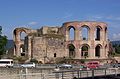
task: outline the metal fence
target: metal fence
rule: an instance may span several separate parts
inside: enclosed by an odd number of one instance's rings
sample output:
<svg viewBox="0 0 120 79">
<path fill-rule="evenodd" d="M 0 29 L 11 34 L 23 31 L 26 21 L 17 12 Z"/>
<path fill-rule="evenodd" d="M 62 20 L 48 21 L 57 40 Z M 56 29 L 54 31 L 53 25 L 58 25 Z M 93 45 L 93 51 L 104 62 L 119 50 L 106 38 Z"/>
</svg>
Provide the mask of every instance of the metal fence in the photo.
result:
<svg viewBox="0 0 120 79">
<path fill-rule="evenodd" d="M 0 75 L 0 79 L 73 79 L 74 77 L 78 78 L 93 77 L 94 78 L 96 76 L 104 76 L 102 75 L 106 76 L 109 75 L 113 75 L 117 76 L 115 75 L 120 74 L 120 69 L 116 68 L 113 68 L 109 69 L 101 69 L 87 70 L 63 70 L 55 71 L 49 74 L 41 73 L 29 73 L 25 72 L 27 73 L 22 73 L 14 75 L 6 75 L 4 74 Z"/>
</svg>

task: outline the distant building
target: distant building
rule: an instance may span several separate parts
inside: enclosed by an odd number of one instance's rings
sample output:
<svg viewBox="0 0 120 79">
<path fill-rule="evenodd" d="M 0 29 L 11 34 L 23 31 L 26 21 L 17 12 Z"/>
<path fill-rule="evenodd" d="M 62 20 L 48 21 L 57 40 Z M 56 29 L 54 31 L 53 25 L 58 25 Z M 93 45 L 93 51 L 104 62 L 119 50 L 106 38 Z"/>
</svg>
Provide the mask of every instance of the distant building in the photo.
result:
<svg viewBox="0 0 120 79">
<path fill-rule="evenodd" d="M 107 59 L 108 57 L 109 46 L 109 42 L 107 36 L 107 24 L 103 22 L 85 21 L 72 21 L 74 22 L 70 22 L 62 23 L 64 24 L 60 27 L 56 27 L 43 26 L 42 28 L 34 30 L 32 29 L 22 27 L 20 28 L 15 28 L 13 32 L 14 37 L 14 41 L 15 47 L 14 46 L 15 52 L 14 50 L 14 55 L 19 56 L 28 56 L 30 60 L 31 58 L 36 59 L 44 63 L 52 61 L 54 62 L 55 59 L 60 58 L 64 58 L 81 59 Z M 21 34 L 23 31 L 26 35 L 23 41 L 21 38 Z M 73 36 L 69 35 L 71 34 L 71 30 L 73 30 Z M 74 37 L 72 40 L 71 37 Z M 86 31 L 83 30 L 85 29 Z"/>
</svg>

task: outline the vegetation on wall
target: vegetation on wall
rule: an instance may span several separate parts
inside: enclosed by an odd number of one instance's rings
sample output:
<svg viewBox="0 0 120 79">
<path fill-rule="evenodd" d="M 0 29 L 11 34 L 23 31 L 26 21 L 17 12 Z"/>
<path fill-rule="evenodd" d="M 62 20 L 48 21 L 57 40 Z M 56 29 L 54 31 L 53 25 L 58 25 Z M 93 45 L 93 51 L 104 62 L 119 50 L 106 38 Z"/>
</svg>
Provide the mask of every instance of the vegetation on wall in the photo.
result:
<svg viewBox="0 0 120 79">
<path fill-rule="evenodd" d="M 17 56 L 19 57 L 15 56 L 14 55 L 13 60 L 17 63 L 23 63 L 29 58 L 26 56 Z"/>
</svg>

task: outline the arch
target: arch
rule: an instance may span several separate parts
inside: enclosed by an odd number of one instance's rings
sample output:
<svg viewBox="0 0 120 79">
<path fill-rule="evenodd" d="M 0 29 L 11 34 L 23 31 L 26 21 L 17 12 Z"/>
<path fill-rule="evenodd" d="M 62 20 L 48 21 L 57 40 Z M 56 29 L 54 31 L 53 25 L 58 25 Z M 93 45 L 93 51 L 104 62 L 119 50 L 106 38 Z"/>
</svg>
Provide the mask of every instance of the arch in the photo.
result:
<svg viewBox="0 0 120 79">
<path fill-rule="evenodd" d="M 17 28 L 13 31 L 14 41 L 22 41 L 21 38 L 21 37 L 24 38 L 20 35 L 23 33 L 25 33 L 27 36 L 31 31 L 31 29 L 26 28 L 22 27 L 21 28 Z"/>
<path fill-rule="evenodd" d="M 81 57 L 85 57 L 85 58 L 89 56 L 89 50 L 90 46 L 87 44 L 83 44 L 81 47 Z"/>
<path fill-rule="evenodd" d="M 100 41 L 101 37 L 101 33 L 102 29 L 101 26 L 96 26 L 95 31 L 95 40 Z"/>
<path fill-rule="evenodd" d="M 95 51 L 95 57 L 100 57 L 101 53 L 102 45 L 98 44 L 97 46 L 96 44 Z"/>
<path fill-rule="evenodd" d="M 75 56 L 75 46 L 72 44 L 68 44 L 69 53 L 69 57 L 70 57 L 74 58 Z"/>
<path fill-rule="evenodd" d="M 23 43 L 24 45 L 24 41 L 22 40 L 21 39 L 21 33 L 23 32 L 27 35 L 32 32 L 36 32 L 34 30 L 32 31 L 33 30 L 26 28 L 22 27 L 20 28 L 15 28 L 13 32 L 14 40 L 16 48 L 15 47 L 15 52 L 17 56 L 20 56 L 21 48 L 20 47 Z"/>
<path fill-rule="evenodd" d="M 75 40 L 75 35 L 76 37 L 75 32 L 75 27 L 74 26 L 71 26 L 67 27 L 67 28 L 69 40 Z"/>
<path fill-rule="evenodd" d="M 89 26 L 85 25 L 84 25 L 80 27 L 80 38 L 83 40 L 89 40 L 90 30 Z"/>
</svg>

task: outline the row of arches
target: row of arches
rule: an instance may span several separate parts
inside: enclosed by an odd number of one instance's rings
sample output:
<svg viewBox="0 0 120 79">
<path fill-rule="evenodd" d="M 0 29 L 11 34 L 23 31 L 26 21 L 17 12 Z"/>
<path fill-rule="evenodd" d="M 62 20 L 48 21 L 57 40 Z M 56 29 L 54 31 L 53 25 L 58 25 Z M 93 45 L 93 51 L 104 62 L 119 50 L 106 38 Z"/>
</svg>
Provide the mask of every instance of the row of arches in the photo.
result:
<svg viewBox="0 0 120 79">
<path fill-rule="evenodd" d="M 79 29 L 80 32 L 79 33 L 80 36 L 78 37 L 81 37 L 82 40 L 89 40 L 90 36 L 90 32 L 91 28 L 89 26 L 85 25 L 83 27 L 82 25 Z M 100 26 L 96 26 L 96 27 L 92 29 L 94 36 L 95 41 L 96 40 L 100 40 L 101 38 L 101 37 L 103 30 L 105 31 L 105 37 L 106 39 L 107 27 L 104 28 L 106 29 L 104 29 Z M 67 30 L 69 38 L 69 40 L 75 40 L 75 35 L 76 37 L 75 33 L 76 35 L 75 31 L 76 33 L 76 28 L 74 26 L 70 26 L 66 28 L 69 28 Z"/>
<path fill-rule="evenodd" d="M 89 57 L 90 53 L 92 53 L 94 52 L 90 52 L 90 46 L 87 44 L 82 45 L 79 49 L 80 49 L 82 50 L 78 52 L 82 54 L 80 54 L 81 56 L 79 57 L 86 57 L 84 58 Z M 73 44 L 69 44 L 68 46 L 69 52 L 69 57 L 73 57 L 74 58 L 76 54 L 76 49 L 74 45 Z M 96 45 L 96 46 L 94 50 L 95 54 L 95 57 L 101 57 L 101 55 L 102 51 L 101 51 L 103 47 L 101 46 L 103 45 L 100 44 Z M 106 45 L 105 48 L 107 47 Z"/>
</svg>

